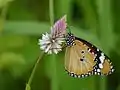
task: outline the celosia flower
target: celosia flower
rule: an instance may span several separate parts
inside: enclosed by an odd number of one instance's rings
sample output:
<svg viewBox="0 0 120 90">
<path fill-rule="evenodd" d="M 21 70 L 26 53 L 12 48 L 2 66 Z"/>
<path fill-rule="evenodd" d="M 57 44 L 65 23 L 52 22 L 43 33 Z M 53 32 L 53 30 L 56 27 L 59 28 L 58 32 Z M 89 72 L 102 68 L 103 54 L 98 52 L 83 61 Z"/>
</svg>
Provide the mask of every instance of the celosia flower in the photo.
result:
<svg viewBox="0 0 120 90">
<path fill-rule="evenodd" d="M 44 52 L 48 53 L 49 54 L 55 53 L 56 54 L 60 51 L 62 50 L 62 43 L 63 43 L 65 39 L 64 40 L 64 35 L 66 32 L 66 25 L 67 27 L 66 20 L 66 16 L 63 17 L 55 23 L 53 27 L 51 27 L 51 33 L 50 34 L 46 33 L 47 34 L 42 34 L 42 39 L 39 39 L 39 44 L 41 49 L 45 51 Z"/>
<path fill-rule="evenodd" d="M 51 27 L 51 34 L 53 38 L 60 37 L 64 37 L 64 35 L 66 32 L 67 23 L 66 22 L 66 15 L 64 16 L 59 20 L 55 23 L 53 27 Z"/>
</svg>

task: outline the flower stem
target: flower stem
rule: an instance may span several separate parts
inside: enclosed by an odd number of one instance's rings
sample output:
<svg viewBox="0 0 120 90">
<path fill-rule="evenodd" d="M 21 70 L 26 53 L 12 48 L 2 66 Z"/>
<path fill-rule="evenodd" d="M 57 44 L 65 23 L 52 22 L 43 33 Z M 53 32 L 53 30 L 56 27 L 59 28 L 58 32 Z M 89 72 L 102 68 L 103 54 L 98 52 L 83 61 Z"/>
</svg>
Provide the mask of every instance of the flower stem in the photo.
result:
<svg viewBox="0 0 120 90">
<path fill-rule="evenodd" d="M 6 19 L 6 15 L 8 7 L 8 5 L 5 5 L 5 6 L 1 8 L 0 19 L 0 32 L 3 31 L 4 25 L 4 23 Z"/>
<path fill-rule="evenodd" d="M 44 54 L 43 51 L 40 56 L 38 58 L 33 69 L 28 81 L 27 85 L 29 85 L 30 86 L 32 82 L 35 72 L 40 61 Z"/>
<path fill-rule="evenodd" d="M 51 27 L 54 23 L 54 2 L 53 4 L 54 1 L 53 0 L 49 0 L 49 11 L 50 21 Z"/>
<path fill-rule="evenodd" d="M 51 67 L 52 71 L 51 76 L 51 90 L 59 90 L 58 82 L 57 73 L 57 64 L 56 66 L 57 62 L 56 64 L 57 60 L 56 62 L 56 57 L 53 53 L 51 61 Z"/>
<path fill-rule="evenodd" d="M 56 67 L 57 69 L 56 64 L 56 57 L 53 53 L 51 61 L 51 67 L 52 71 L 51 76 L 51 90 L 59 90 L 58 82 L 57 77 L 57 72 Z M 54 24 L 54 1 L 53 0 L 49 0 L 49 9 L 50 23 L 52 27 Z"/>
</svg>

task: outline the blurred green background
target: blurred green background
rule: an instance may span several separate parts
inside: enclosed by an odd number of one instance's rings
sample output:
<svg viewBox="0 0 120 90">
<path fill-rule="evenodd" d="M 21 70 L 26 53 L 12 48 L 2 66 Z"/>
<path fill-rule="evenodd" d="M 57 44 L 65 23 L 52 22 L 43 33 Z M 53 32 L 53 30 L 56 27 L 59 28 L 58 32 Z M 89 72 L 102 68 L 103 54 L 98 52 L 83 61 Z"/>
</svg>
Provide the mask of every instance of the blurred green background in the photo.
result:
<svg viewBox="0 0 120 90">
<path fill-rule="evenodd" d="M 120 42 L 120 0 L 54 0 L 54 11 L 55 21 L 62 17 L 63 15 L 67 14 L 67 21 L 71 27 L 71 31 L 77 36 L 86 40 L 92 43 L 98 47 L 106 53 L 111 59 L 116 70 L 113 74 L 106 77 L 97 76 L 93 76 L 81 79 L 71 77 L 65 72 L 64 67 L 64 60 L 65 50 L 56 55 L 50 55 L 44 54 L 38 66 L 34 75 L 33 80 L 31 84 L 31 90 L 120 90 L 120 50 L 120 46 L 119 48 Z M 0 0 L 0 90 L 25 90 L 26 83 L 27 83 L 35 63 L 38 57 L 41 53 L 38 44 L 38 40 L 41 36 L 41 34 L 46 32 L 50 32 L 49 6 L 49 0 L 16 0 L 9 2 L 11 0 Z"/>
</svg>

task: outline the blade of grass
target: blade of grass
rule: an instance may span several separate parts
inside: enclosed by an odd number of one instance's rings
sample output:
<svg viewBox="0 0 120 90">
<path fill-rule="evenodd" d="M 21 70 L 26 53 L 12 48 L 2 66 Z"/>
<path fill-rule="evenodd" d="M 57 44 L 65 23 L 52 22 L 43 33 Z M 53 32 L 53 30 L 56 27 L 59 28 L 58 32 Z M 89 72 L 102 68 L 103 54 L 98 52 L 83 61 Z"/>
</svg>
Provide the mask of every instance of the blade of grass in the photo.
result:
<svg viewBox="0 0 120 90">
<path fill-rule="evenodd" d="M 95 9 L 94 5 L 95 7 L 93 0 L 78 0 L 76 1 L 80 4 L 78 4 L 80 8 L 82 6 L 84 17 L 86 26 L 90 28 L 91 32 L 92 32 L 97 35 L 98 21 L 97 20 L 98 16 L 97 18 L 97 12 L 96 14 Z"/>
<path fill-rule="evenodd" d="M 98 7 L 99 18 L 100 32 L 99 30 L 100 36 L 100 40 L 103 47 L 103 51 L 104 49 L 105 53 L 108 53 L 111 48 L 111 46 L 109 45 L 113 44 L 113 40 L 114 42 L 113 37 L 113 32 L 112 31 L 113 27 L 112 24 L 113 26 L 111 16 L 112 15 L 110 10 L 111 10 L 110 6 L 111 8 L 111 1 L 109 0 L 99 0 L 97 1 Z M 100 86 L 100 90 L 106 90 L 107 83 L 106 85 L 107 78 L 103 77 L 99 79 Z"/>
<path fill-rule="evenodd" d="M 110 46 L 114 44 L 114 39 L 113 26 L 112 13 L 111 4 L 111 0 L 98 0 L 97 5 L 98 3 L 98 10 L 99 16 L 99 20 L 100 32 L 99 30 L 101 43 L 103 46 L 103 50 L 107 53 L 108 53 L 112 46 Z"/>
<path fill-rule="evenodd" d="M 55 5 L 55 18 L 59 18 L 57 17 L 62 16 L 66 14 L 67 16 L 68 14 L 67 18 L 67 21 L 70 23 L 72 15 L 71 17 L 72 14 L 71 13 L 72 0 L 56 0 Z"/>
</svg>

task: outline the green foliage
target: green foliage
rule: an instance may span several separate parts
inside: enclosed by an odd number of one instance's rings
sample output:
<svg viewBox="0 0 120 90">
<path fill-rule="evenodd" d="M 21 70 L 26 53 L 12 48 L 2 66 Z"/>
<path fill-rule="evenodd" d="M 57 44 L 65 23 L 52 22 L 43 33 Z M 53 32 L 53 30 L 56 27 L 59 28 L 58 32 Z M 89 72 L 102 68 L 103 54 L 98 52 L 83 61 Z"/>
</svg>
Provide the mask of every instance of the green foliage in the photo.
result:
<svg viewBox="0 0 120 90">
<path fill-rule="evenodd" d="M 112 0 L 55 0 L 54 6 L 54 10 L 55 14 L 53 18 L 55 17 L 55 20 L 67 13 L 68 23 L 71 27 L 71 31 L 78 37 L 82 38 L 92 43 L 104 51 L 108 55 L 115 66 L 116 72 L 106 78 L 100 78 L 100 76 L 92 76 L 87 78 L 79 79 L 70 77 L 64 70 L 64 59 L 65 49 L 60 53 L 56 55 L 49 55 L 45 54 L 38 65 L 35 71 L 31 85 L 27 83 L 38 56 L 41 55 L 41 51 L 38 45 L 38 38 L 40 38 L 42 33 L 50 32 L 49 7 L 47 0 L 16 0 L 11 3 L 9 7 L 5 6 L 5 7 L 1 9 L 0 24 L 0 90 L 119 90 L 120 84 L 120 78 L 119 80 L 120 72 L 120 59 L 119 61 L 120 55 L 119 47 L 120 41 L 120 25 L 119 27 L 120 21 L 120 14 L 119 7 L 120 1 L 116 0 L 110 1 Z"/>
<path fill-rule="evenodd" d="M 9 1 L 10 2 L 14 0 L 0 0 L 0 8 L 1 8 L 7 5 Z"/>
</svg>

